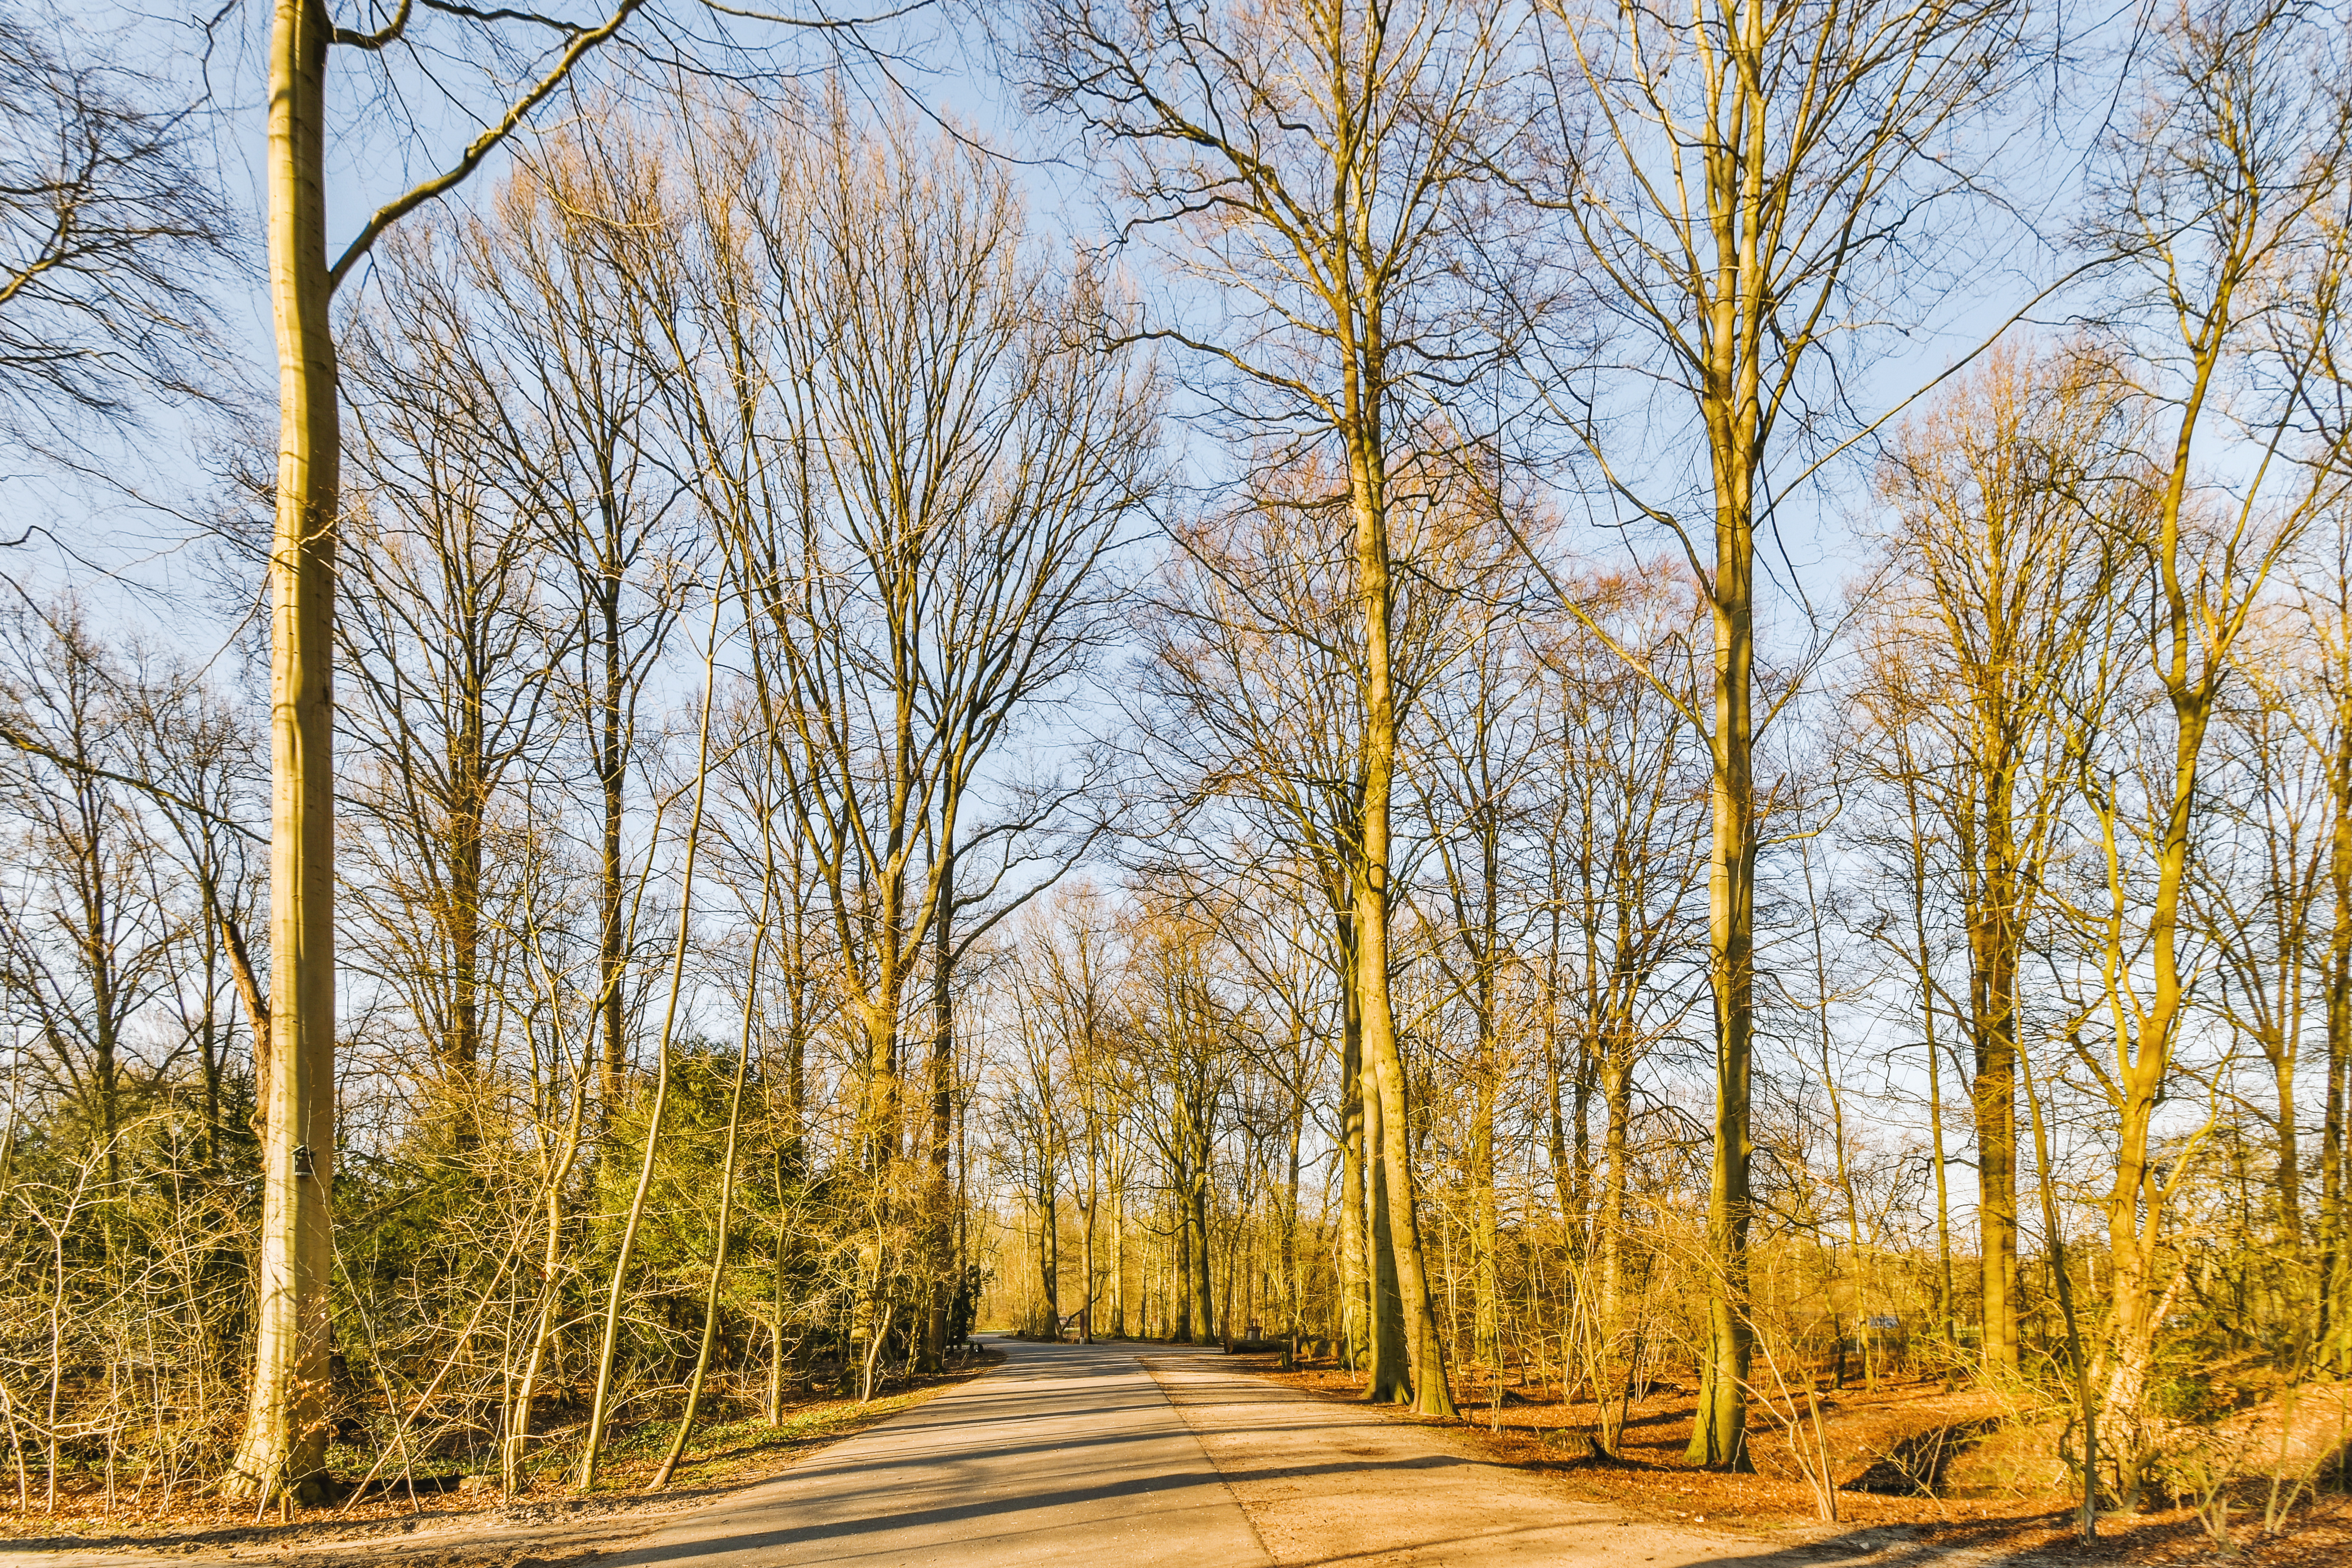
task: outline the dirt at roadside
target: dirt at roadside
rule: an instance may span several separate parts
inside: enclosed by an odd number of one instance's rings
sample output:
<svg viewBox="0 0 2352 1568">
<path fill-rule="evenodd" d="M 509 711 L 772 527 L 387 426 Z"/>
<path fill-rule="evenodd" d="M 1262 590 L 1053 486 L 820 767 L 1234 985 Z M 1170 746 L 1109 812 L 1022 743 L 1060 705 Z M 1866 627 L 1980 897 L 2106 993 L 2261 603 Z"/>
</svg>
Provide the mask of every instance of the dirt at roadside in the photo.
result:
<svg viewBox="0 0 2352 1568">
<path fill-rule="evenodd" d="M 2276 1535 L 2262 1534 L 2259 1516 L 2233 1515 L 2226 1545 L 2188 1508 L 2102 1520 L 2102 1541 L 2088 1548 L 2074 1538 L 2074 1497 L 2026 1482 L 2000 1495 L 1937 1498 L 1838 1489 L 1836 1525 L 1818 1521 L 1814 1492 L 1767 1422 L 1757 1422 L 1757 1475 L 1731 1476 L 1707 1471 L 1684 1459 L 1696 1403 L 1689 1391 L 1662 1385 L 1633 1407 L 1617 1461 L 1574 1457 L 1561 1438 L 1593 1427 L 1598 1414 L 1590 1405 L 1560 1404 L 1554 1387 L 1514 1385 L 1467 1389 L 1461 1420 L 1444 1423 L 1387 1410 L 1387 1421 L 1439 1426 L 1484 1458 L 1543 1479 L 1556 1495 L 1678 1527 L 1755 1531 L 1789 1542 L 1808 1537 L 1846 1557 L 1887 1563 L 1932 1562 L 1940 1565 L 2103 1563 L 2264 1568 L 2340 1568 L 2352 1563 L 2352 1498 L 2332 1493 L 2306 1500 Z M 2002 1414 L 1990 1397 L 1925 1381 L 1841 1389 L 1830 1394 L 1824 1415 L 1841 1483 L 1862 1479 L 1878 1456 L 1925 1432 Z M 1218 1358 L 1275 1384 L 1338 1402 L 1360 1398 L 1360 1379 L 1328 1366 L 1282 1373 L 1276 1356 Z M 1849 1550 L 1855 1542 L 1878 1542 L 1864 1553 Z"/>
<path fill-rule="evenodd" d="M 392 1563 L 431 1563 L 436 1568 L 571 1568 L 640 1538 L 672 1514 L 706 1503 L 733 1488 L 709 1488 L 650 1498 L 642 1495 L 475 1510 L 425 1511 L 403 1519 L 268 1526 L 143 1541 L 132 1546 L 45 1543 L 47 1550 L 0 1549 L 0 1563 L 11 1568 L 183 1568 L 193 1563 L 265 1561 L 289 1568 L 383 1568 Z"/>
<path fill-rule="evenodd" d="M 658 1492 L 646 1490 L 666 1428 L 620 1442 L 605 1468 L 607 1489 L 589 1497 L 565 1497 L 543 1481 L 544 1494 L 501 1500 L 489 1489 L 417 1497 L 371 1498 L 341 1507 L 312 1509 L 292 1521 L 256 1521 L 250 1508 L 206 1500 L 144 1510 L 119 1505 L 110 1519 L 84 1499 L 67 1499 L 61 1513 L 0 1511 L 0 1568 L 186 1568 L 190 1563 L 267 1562 L 273 1568 L 571 1568 L 625 1546 L 677 1515 L 774 1477 L 808 1455 L 1003 1364 L 1002 1354 L 989 1354 L 971 1365 L 864 1406 L 846 1399 L 806 1399 L 788 1409 L 780 1427 L 741 1420 L 709 1429 L 678 1470 L 684 1483 Z"/>
</svg>

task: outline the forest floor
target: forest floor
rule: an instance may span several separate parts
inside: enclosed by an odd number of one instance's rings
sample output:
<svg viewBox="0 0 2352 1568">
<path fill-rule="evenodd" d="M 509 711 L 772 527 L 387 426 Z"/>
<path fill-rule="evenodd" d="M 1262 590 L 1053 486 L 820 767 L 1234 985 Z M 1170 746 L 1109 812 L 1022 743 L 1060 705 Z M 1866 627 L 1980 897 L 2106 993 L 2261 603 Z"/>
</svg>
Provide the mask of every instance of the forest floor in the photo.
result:
<svg viewBox="0 0 2352 1568">
<path fill-rule="evenodd" d="M 656 1493 L 646 1488 L 675 1427 L 665 1420 L 616 1431 L 607 1450 L 600 1490 L 590 1496 L 565 1495 L 560 1442 L 541 1462 L 534 1481 L 514 1498 L 499 1498 L 494 1477 L 465 1478 L 454 1491 L 375 1495 L 300 1511 L 293 1520 L 257 1521 L 252 1507 L 200 1495 L 142 1502 L 119 1490 L 111 1508 L 98 1487 L 64 1490 L 55 1511 L 16 1508 L 14 1496 L 0 1493 L 0 1568 L 127 1568 L 267 1559 L 276 1568 L 383 1568 L 429 1562 L 436 1568 L 559 1568 L 611 1552 L 645 1534 L 667 1516 L 703 1507 L 814 1452 L 1001 1365 L 1003 1353 L 992 1353 L 945 1375 L 917 1378 L 912 1387 L 861 1404 L 853 1398 L 812 1395 L 790 1399 L 777 1426 L 751 1416 L 700 1428 L 671 1486 Z"/>
<path fill-rule="evenodd" d="M 2294 1510 L 2279 1534 L 2262 1536 L 2259 1513 L 2234 1512 L 2226 1542 L 2214 1538 L 2194 1510 L 2183 1508 L 2101 1518 L 2099 1542 L 2087 1547 L 2075 1539 L 2075 1495 L 2047 1486 L 2049 1465 L 2023 1458 L 2011 1465 L 2004 1485 L 1970 1487 L 1969 1496 L 1894 1495 L 1846 1487 L 1935 1433 L 2011 1414 L 1988 1394 L 1947 1390 L 1939 1382 L 1883 1382 L 1875 1391 L 1854 1385 L 1822 1396 L 1822 1419 L 1836 1480 L 1837 1524 L 1820 1521 L 1814 1492 L 1770 1419 L 1758 1412 L 1750 1424 L 1758 1474 L 1738 1476 L 1708 1471 L 1684 1459 L 1696 1404 L 1691 1390 L 1660 1385 L 1631 1408 L 1616 1460 L 1576 1457 L 1573 1435 L 1593 1430 L 1599 1414 L 1591 1403 L 1560 1403 L 1559 1386 L 1505 1382 L 1461 1388 L 1461 1418 L 1444 1422 L 1390 1410 L 1389 1419 L 1456 1428 L 1475 1452 L 1492 1461 L 1546 1478 L 1567 1496 L 1665 1522 L 1828 1540 L 1858 1531 L 1905 1542 L 1904 1560 L 1993 1563 L 2232 1564 L 2232 1568 L 2309 1568 L 2352 1563 L 2352 1497 L 2325 1492 Z M 1360 1398 L 1361 1376 L 1324 1364 L 1283 1373 L 1275 1355 L 1235 1355 L 1234 1365 L 1273 1382 L 1337 1401 Z"/>
</svg>

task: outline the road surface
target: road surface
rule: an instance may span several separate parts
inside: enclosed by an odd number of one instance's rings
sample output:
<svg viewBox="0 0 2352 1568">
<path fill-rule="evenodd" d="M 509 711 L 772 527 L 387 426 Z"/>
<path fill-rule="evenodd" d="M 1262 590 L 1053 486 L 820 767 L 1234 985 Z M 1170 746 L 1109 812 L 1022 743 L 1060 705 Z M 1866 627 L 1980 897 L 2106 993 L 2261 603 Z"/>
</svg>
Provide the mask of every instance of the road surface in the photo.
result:
<svg viewBox="0 0 2352 1568">
<path fill-rule="evenodd" d="M 786 1475 L 679 1520 L 595 1568 L 794 1568 L 823 1563 L 873 1568 L 1036 1568 L 1062 1564 L 1132 1568 L 1251 1568 L 1277 1564 L 1381 1565 L 1623 1564 L 1628 1568 L 1749 1567 L 1782 1554 L 1755 1539 L 1675 1530 L 1558 1496 L 1540 1478 L 1476 1459 L 1450 1433 L 1312 1396 L 1222 1367 L 1220 1356 L 1128 1346 L 1007 1343 L 1008 1364 L 813 1456 Z M 1860 1557 L 1878 1543 L 1856 1542 L 1829 1556 Z"/>
</svg>

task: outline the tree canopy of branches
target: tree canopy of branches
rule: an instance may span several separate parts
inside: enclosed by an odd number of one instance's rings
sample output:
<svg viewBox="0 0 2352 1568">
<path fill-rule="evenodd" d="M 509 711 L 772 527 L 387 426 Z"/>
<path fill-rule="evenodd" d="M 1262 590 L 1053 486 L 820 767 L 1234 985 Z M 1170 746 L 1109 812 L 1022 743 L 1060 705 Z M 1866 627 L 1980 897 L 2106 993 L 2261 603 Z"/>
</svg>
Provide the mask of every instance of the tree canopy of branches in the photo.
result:
<svg viewBox="0 0 2352 1568">
<path fill-rule="evenodd" d="M 2306 1432 L 2352 1367 L 2352 30 L 2306 0 L 2166 0 L 2081 34 L 2021 0 L 1712 0 L 1685 10 L 1577 0 L 1034 1 L 989 33 L 1010 99 L 984 134 L 903 72 L 930 19 L 399 5 L 350 16 L 289 0 L 270 13 L 262 207 L 281 419 L 266 550 L 128 530 L 42 506 L 11 511 L 0 664 L 0 1484 L 23 1510 L 298 1506 L 457 1467 L 513 1493 L 676 1482 L 756 1422 L 780 1442 L 803 1401 L 871 1399 L 959 1365 L 974 1329 L 1277 1349 L 1433 1421 L 1546 1405 L 1594 1458 L 1799 1479 L 1828 1520 L 1852 1471 L 1821 1393 L 1855 1381 L 1944 1446 L 2010 1456 L 2080 1521 L 2177 1500 L 2225 1539 L 2240 1498 L 2275 1530 L 2341 1455 Z M 0 425 L 14 497 L 110 477 L 89 442 L 166 431 L 174 400 L 236 401 L 222 279 L 242 221 L 163 55 L 27 10 L 0 17 Z M 369 198 L 331 255 L 326 171 L 385 138 L 434 172 Z M 395 108 L 442 91 L 446 116 L 341 118 L 347 60 Z M 1005 154 L 1021 136 L 1052 143 L 1053 190 Z M 186 517 L 239 504 L 185 486 Z"/>
</svg>

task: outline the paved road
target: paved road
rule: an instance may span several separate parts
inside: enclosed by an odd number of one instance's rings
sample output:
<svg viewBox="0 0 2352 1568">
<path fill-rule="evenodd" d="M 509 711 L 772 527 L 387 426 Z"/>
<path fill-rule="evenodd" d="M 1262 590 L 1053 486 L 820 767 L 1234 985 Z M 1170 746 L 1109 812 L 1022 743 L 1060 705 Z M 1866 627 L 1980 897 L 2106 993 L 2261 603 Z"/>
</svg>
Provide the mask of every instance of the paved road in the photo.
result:
<svg viewBox="0 0 2352 1568">
<path fill-rule="evenodd" d="M 732 1493 L 640 1535 L 623 1519 L 559 1530 L 474 1523 L 457 1531 L 287 1545 L 281 1568 L 512 1568 L 576 1560 L 605 1541 L 635 1540 L 592 1568 L 794 1568 L 815 1564 L 945 1568 L 1978 1568 L 1982 1554 L 1909 1542 L 1904 1531 L 1795 1531 L 1769 1539 L 1635 1517 L 1570 1498 L 1543 1477 L 1486 1461 L 1461 1433 L 1323 1398 L 1237 1371 L 1224 1356 L 1184 1350 L 1008 1343 L 1008 1364 L 815 1454 L 772 1482 Z M 186 1557 L 0 1552 L 0 1568 L 186 1568 Z"/>
<path fill-rule="evenodd" d="M 596 1567 L 796 1568 L 808 1563 L 950 1568 L 1079 1564 L 1128 1568 L 1255 1568 L 1274 1562 L 1192 1430 L 1129 1349 L 1013 1343 L 1008 1365 L 820 1452 L 782 1477 L 680 1521 Z"/>
<path fill-rule="evenodd" d="M 1007 1343 L 1008 1364 L 815 1455 L 785 1476 L 684 1518 L 594 1568 L 790 1568 L 818 1564 L 962 1568 L 1084 1564 L 1122 1568 L 1527 1568 L 1537 1563 L 1582 1568 L 1796 1568 L 1779 1543 L 1645 1520 L 1568 1498 L 1540 1477 L 1486 1461 L 1458 1433 L 1324 1399 L 1236 1371 L 1223 1356 L 1193 1351 Z M 1831 1552 L 1859 1567 L 1882 1543 L 1856 1531 Z"/>
</svg>

